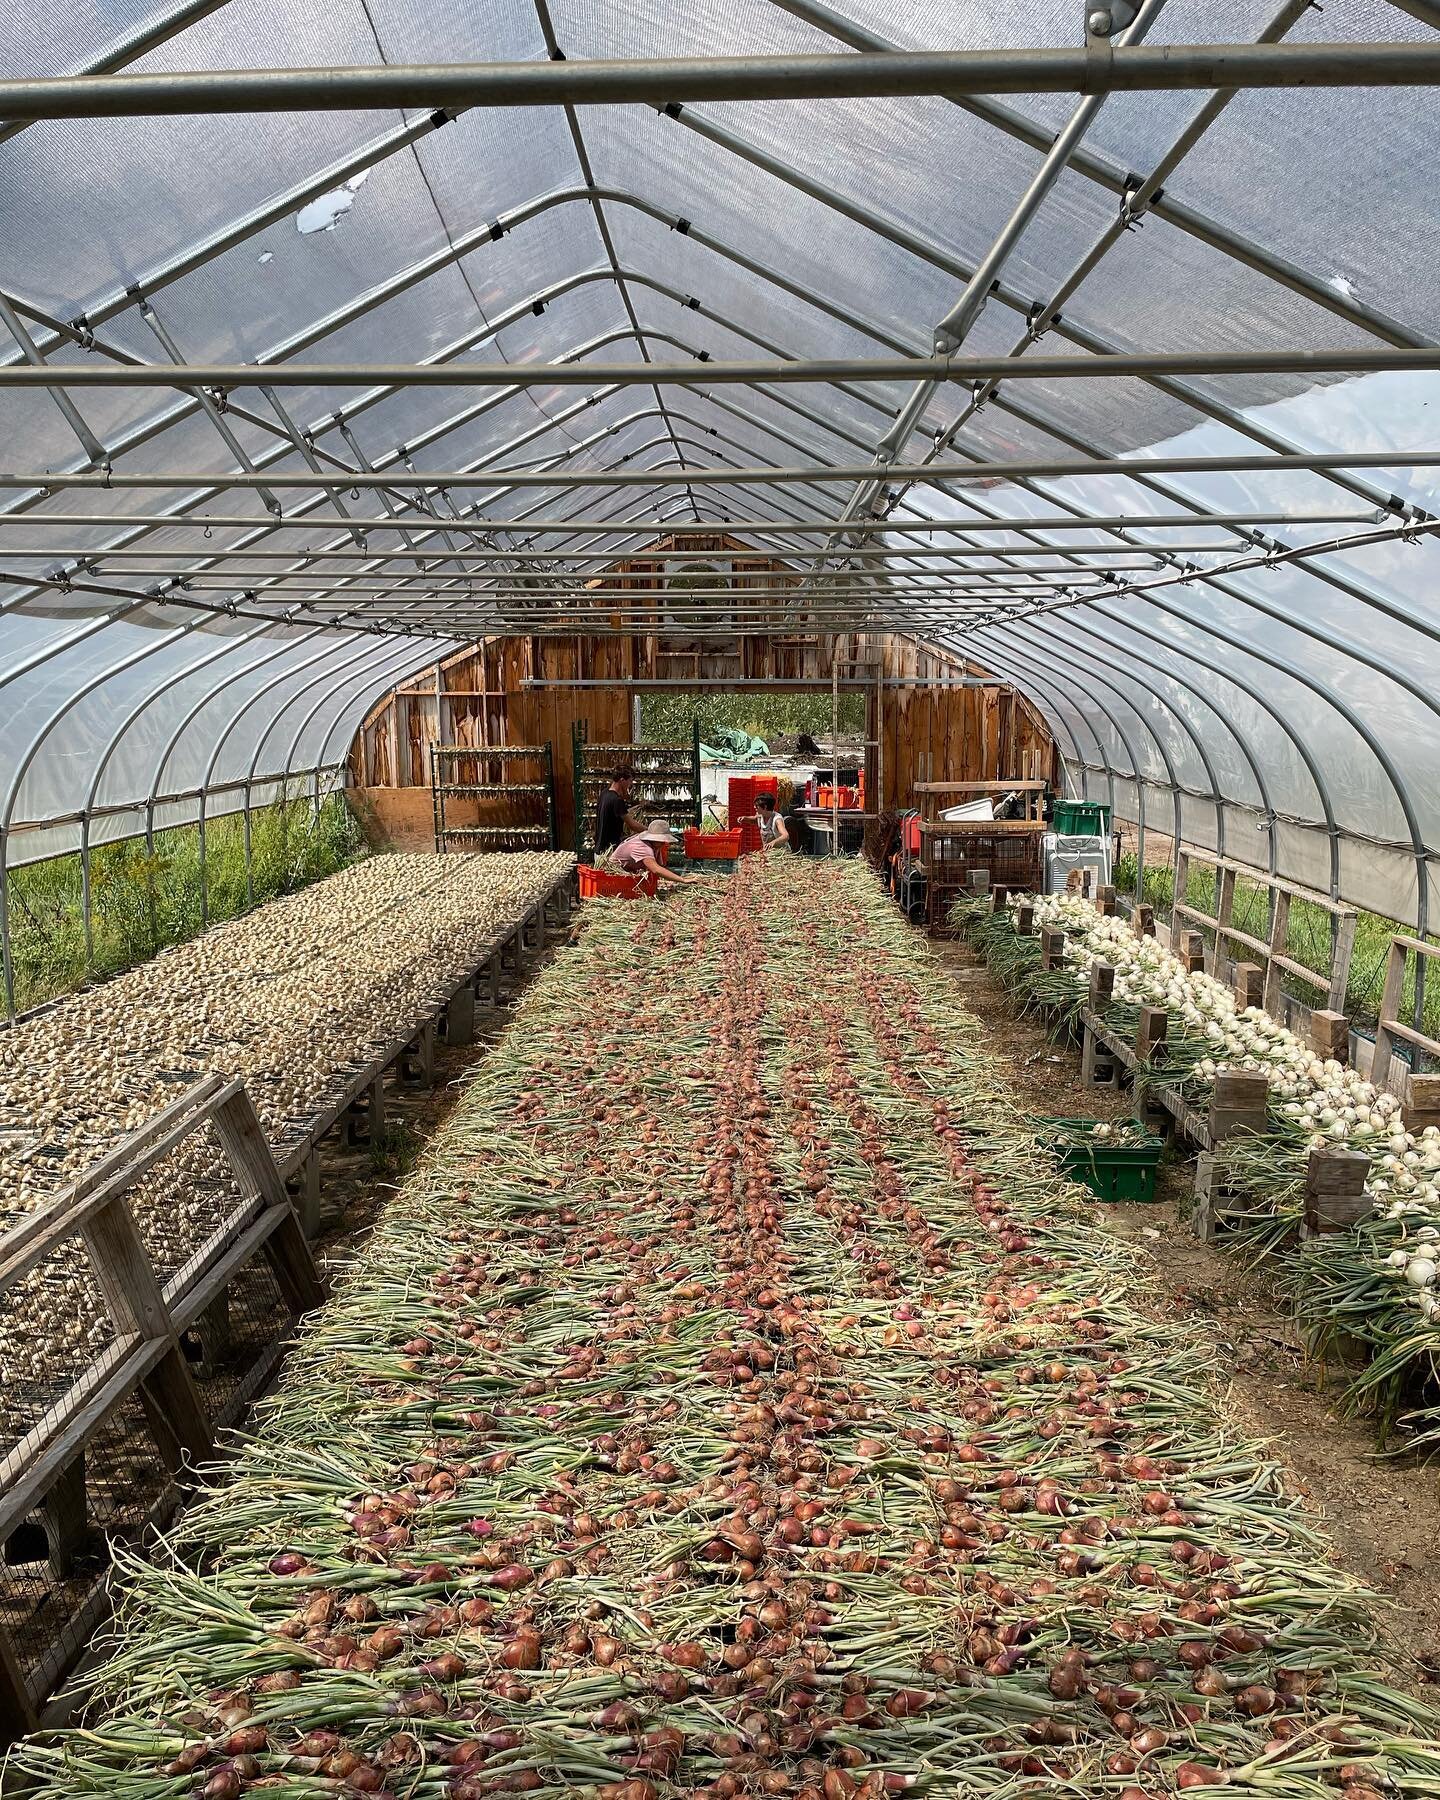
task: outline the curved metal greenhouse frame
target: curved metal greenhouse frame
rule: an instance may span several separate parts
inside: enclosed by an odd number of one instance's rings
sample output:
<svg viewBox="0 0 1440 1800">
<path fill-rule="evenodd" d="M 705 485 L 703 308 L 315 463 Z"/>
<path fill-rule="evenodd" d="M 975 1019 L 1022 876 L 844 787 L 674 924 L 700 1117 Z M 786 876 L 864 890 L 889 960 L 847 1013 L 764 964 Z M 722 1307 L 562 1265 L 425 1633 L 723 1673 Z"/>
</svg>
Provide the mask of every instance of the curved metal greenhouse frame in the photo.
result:
<svg viewBox="0 0 1440 1800">
<path fill-rule="evenodd" d="M 1147 830 L 1242 858 L 1427 931 L 1440 851 L 1440 357 L 1433 238 L 1438 18 L 1417 0 L 1114 6 L 961 10 L 966 41 L 1010 47 L 927 58 L 932 15 L 911 1 L 743 0 L 648 12 L 610 0 L 488 0 L 465 19 L 348 0 L 316 17 L 290 0 L 254 21 L 239 0 L 147 0 L 66 20 L 22 0 L 9 41 L 27 47 L 0 98 L 0 368 L 0 930 L 10 1002 L 7 872 L 40 857 L 108 841 L 244 810 L 259 798 L 339 780 L 356 727 L 378 694 L 485 633 L 571 629 L 585 581 L 665 530 L 714 523 L 793 563 L 806 607 L 838 630 L 897 630 L 960 652 L 1024 692 L 1049 724 L 1069 779 Z M 328 82 L 224 73 L 327 64 Z"/>
</svg>

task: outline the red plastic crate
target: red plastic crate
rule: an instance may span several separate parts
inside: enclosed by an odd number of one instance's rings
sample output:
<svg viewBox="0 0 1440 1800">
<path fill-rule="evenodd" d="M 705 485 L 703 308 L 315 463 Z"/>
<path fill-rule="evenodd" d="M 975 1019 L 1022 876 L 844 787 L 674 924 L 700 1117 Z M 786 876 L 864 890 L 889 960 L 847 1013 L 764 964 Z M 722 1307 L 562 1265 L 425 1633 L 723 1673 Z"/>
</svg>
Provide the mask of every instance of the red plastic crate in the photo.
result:
<svg viewBox="0 0 1440 1800">
<path fill-rule="evenodd" d="M 649 873 L 641 874 L 623 873 L 583 864 L 578 868 L 578 891 L 581 899 L 596 897 L 617 897 L 630 898 L 653 895 L 657 885 L 656 878 Z"/>
<path fill-rule="evenodd" d="M 740 854 L 758 852 L 763 848 L 758 825 L 754 818 L 757 777 L 730 777 L 728 785 L 728 813 L 732 831 L 737 825 L 740 832 Z"/>
<path fill-rule="evenodd" d="M 732 859 L 740 854 L 743 833 L 739 828 L 724 832 L 709 833 L 691 828 L 684 831 L 684 854 L 691 860 L 717 860 Z"/>
</svg>

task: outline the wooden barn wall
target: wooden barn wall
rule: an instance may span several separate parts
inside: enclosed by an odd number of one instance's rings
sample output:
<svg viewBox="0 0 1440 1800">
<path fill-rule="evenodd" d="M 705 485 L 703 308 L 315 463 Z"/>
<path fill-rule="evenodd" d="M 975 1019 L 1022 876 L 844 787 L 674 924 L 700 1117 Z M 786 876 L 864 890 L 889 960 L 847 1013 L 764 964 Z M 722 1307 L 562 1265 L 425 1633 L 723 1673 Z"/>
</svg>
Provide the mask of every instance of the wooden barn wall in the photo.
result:
<svg viewBox="0 0 1440 1800">
<path fill-rule="evenodd" d="M 869 782 L 875 783 L 877 759 L 883 776 L 883 809 L 908 807 L 914 782 L 933 780 L 1045 779 L 1056 782 L 1059 767 L 1052 739 L 1040 716 L 1011 686 L 993 681 L 982 686 L 916 687 L 914 681 L 954 682 L 966 675 L 983 676 L 983 671 L 907 638 L 890 637 L 881 652 L 887 685 L 870 695 L 867 737 L 881 739 L 881 753 L 871 752 Z"/>
<path fill-rule="evenodd" d="M 807 681 L 828 692 L 834 655 L 839 653 L 842 685 L 867 693 L 867 738 L 883 740 L 867 749 L 867 785 L 872 796 L 883 781 L 882 807 L 907 807 L 915 781 L 1055 777 L 1056 757 L 1050 737 L 1034 710 L 1006 684 L 924 687 L 915 682 L 951 683 L 982 671 L 921 643 L 900 636 L 831 638 L 797 631 L 791 638 L 738 638 L 702 643 L 674 635 L 512 637 L 485 642 L 412 679 L 370 713 L 351 751 L 351 778 L 375 835 L 416 848 L 429 836 L 430 744 L 552 744 L 559 843 L 574 842 L 572 728 L 583 720 L 590 743 L 631 741 L 632 681 Z M 618 684 L 569 688 L 555 684 L 580 681 Z"/>
</svg>

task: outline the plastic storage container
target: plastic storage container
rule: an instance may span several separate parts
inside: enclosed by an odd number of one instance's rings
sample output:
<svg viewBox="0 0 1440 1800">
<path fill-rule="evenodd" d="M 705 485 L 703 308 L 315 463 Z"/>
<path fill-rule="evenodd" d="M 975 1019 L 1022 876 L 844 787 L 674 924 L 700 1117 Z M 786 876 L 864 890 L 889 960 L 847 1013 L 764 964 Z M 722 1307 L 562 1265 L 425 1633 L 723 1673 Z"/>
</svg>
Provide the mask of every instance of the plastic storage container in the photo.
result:
<svg viewBox="0 0 1440 1800">
<path fill-rule="evenodd" d="M 756 776 L 731 777 L 728 786 L 728 818 L 733 829 L 738 827 L 740 835 L 740 853 L 758 852 L 763 848 L 758 824 L 754 818 L 757 787 Z"/>
<path fill-rule="evenodd" d="M 649 874 L 631 874 L 604 869 L 591 865 L 581 864 L 578 869 L 578 892 L 581 899 L 600 897 L 632 898 L 653 895 L 657 886 L 655 877 Z"/>
<path fill-rule="evenodd" d="M 1084 1184 L 1101 1200 L 1155 1203 L 1156 1173 L 1164 1147 L 1164 1140 L 1146 1131 L 1137 1141 L 1134 1127 L 1127 1124 L 1127 1141 L 1119 1142 L 1094 1139 L 1093 1128 L 1099 1121 L 1069 1118 L 1042 1118 L 1035 1121 L 1038 1136 L 1055 1154 L 1063 1172 Z"/>
<path fill-rule="evenodd" d="M 1088 837 L 1108 835 L 1110 824 L 1110 806 L 1104 803 L 1072 800 L 1057 800 L 1051 828 L 1058 837 Z"/>
<path fill-rule="evenodd" d="M 684 854 L 690 861 L 713 861 L 733 860 L 740 854 L 742 833 L 740 829 L 709 833 L 689 827 L 684 834 Z"/>
</svg>

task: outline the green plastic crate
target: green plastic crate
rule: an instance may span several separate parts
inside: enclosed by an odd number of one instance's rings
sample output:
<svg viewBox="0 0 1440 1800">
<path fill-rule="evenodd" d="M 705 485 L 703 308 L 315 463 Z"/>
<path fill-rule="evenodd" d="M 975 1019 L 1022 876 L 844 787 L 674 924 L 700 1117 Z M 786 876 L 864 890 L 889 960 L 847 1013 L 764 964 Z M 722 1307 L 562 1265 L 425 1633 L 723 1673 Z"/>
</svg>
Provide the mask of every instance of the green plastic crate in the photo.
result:
<svg viewBox="0 0 1440 1800">
<path fill-rule="evenodd" d="M 1070 800 L 1058 800 L 1055 805 L 1052 826 L 1054 833 L 1061 836 L 1108 836 L 1111 808 L 1105 803 Z"/>
<path fill-rule="evenodd" d="M 1127 1201 L 1151 1205 L 1156 1199 L 1156 1174 L 1165 1140 L 1146 1131 L 1143 1142 L 1097 1142 L 1091 1134 L 1094 1124 L 1108 1122 L 1069 1118 L 1042 1118 L 1035 1121 L 1038 1135 L 1055 1154 L 1063 1172 L 1087 1186 L 1100 1199 L 1114 1202 Z"/>
</svg>

